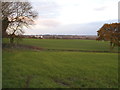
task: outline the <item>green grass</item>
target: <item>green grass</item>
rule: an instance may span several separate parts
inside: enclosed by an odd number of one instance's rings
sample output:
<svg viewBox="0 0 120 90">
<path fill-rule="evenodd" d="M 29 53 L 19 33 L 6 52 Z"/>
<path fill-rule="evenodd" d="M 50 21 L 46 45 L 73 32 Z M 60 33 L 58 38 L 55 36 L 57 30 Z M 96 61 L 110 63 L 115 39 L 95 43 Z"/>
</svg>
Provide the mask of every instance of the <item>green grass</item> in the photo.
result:
<svg viewBox="0 0 120 90">
<path fill-rule="evenodd" d="M 75 88 L 80 87 L 80 88 L 84 87 L 91 88 L 98 88 L 102 87 L 107 88 L 116 88 L 118 83 L 118 77 L 117 75 L 118 71 L 118 67 L 117 62 L 118 64 L 117 58 L 118 60 L 117 54 L 107 53 L 92 53 L 72 52 L 60 52 L 36 51 L 13 50 L 4 50 L 3 53 L 3 88 L 22 88 L 26 87 L 27 78 L 30 77 L 28 80 L 30 80 L 28 86 L 30 88 L 69 88 L 73 87 Z"/>
<path fill-rule="evenodd" d="M 82 52 L 54 51 L 39 51 L 24 49 L 19 49 L 21 48 L 16 49 L 12 48 L 12 49 L 8 48 L 4 48 L 3 50 L 3 54 L 2 58 L 3 58 L 2 62 L 3 68 L 2 66 L 3 72 L 3 84 L 3 88 L 27 88 L 25 87 L 32 88 L 83 88 L 117 88 L 118 86 L 118 54 L 116 53 L 104 53 Z M 98 51 L 109 51 L 109 43 L 107 42 L 100 42 L 93 40 L 67 40 L 47 39 L 24 39 L 19 43 L 23 44 L 35 46 L 40 47 L 47 49 L 56 49 L 75 50 L 79 50 Z M 8 43 L 8 39 L 3 39 L 3 43 Z M 116 51 L 117 49 L 118 48 L 113 49 Z"/>
<path fill-rule="evenodd" d="M 24 39 L 19 43 L 27 45 L 33 45 L 39 47 L 41 47 L 47 49 L 57 49 L 72 50 L 81 50 L 96 51 L 110 51 L 110 49 L 109 42 L 92 40 L 81 40 L 75 39 L 77 40 L 73 40 L 67 39 L 69 40 L 65 39 Z M 116 47 L 112 50 L 114 51 L 118 51 L 118 48 Z M 6 39 L 2 42 L 8 42 L 8 40 Z"/>
</svg>

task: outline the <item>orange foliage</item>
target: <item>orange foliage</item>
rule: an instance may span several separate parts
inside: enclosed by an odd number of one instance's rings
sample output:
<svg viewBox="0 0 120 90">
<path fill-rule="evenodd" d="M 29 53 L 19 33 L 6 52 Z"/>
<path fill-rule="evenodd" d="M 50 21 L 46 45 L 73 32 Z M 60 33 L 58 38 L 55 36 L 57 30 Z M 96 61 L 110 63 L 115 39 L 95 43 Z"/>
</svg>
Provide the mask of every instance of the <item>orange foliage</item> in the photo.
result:
<svg viewBox="0 0 120 90">
<path fill-rule="evenodd" d="M 120 23 L 114 23 L 110 24 L 105 24 L 96 32 L 98 32 L 98 36 L 97 40 L 111 41 L 110 42 L 112 47 L 113 46 L 114 48 L 115 45 L 120 46 Z"/>
</svg>

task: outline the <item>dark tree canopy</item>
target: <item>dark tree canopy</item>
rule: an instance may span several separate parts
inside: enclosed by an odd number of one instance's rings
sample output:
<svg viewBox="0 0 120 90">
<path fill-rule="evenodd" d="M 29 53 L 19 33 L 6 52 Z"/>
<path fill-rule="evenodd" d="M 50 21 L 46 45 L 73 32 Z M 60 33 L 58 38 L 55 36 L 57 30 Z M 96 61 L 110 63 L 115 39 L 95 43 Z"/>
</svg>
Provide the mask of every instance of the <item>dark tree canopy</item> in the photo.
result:
<svg viewBox="0 0 120 90">
<path fill-rule="evenodd" d="M 10 38 L 14 38 L 16 36 L 23 34 L 24 31 L 22 29 L 23 26 L 27 26 L 31 24 L 33 24 L 33 19 L 38 16 L 37 12 L 34 11 L 33 8 L 29 2 L 2 2 L 2 11 L 1 9 L 2 13 L 2 31 L 3 37 L 5 36 L 9 36 Z M 6 31 L 7 29 L 9 32 L 8 34 Z"/>
<path fill-rule="evenodd" d="M 111 24 L 105 24 L 96 32 L 98 32 L 98 36 L 97 40 L 99 40 L 110 41 L 110 45 L 113 49 L 114 46 L 120 46 L 120 23 L 113 23 Z"/>
</svg>

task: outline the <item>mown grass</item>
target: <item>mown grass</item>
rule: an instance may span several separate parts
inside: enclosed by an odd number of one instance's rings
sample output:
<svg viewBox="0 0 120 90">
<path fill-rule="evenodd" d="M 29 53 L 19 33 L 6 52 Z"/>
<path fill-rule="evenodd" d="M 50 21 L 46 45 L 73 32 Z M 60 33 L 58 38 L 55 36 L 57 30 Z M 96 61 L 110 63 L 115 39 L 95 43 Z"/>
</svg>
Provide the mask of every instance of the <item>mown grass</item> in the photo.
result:
<svg viewBox="0 0 120 90">
<path fill-rule="evenodd" d="M 118 87 L 118 58 L 117 54 L 111 53 L 94 53 L 74 52 L 58 52 L 40 51 L 24 50 L 20 50 L 12 49 L 14 50 L 6 49 L 4 50 L 3 51 L 3 88 L 73 88 L 71 87 L 78 88 L 85 88 L 83 87 L 90 88 L 114 88 Z"/>
</svg>

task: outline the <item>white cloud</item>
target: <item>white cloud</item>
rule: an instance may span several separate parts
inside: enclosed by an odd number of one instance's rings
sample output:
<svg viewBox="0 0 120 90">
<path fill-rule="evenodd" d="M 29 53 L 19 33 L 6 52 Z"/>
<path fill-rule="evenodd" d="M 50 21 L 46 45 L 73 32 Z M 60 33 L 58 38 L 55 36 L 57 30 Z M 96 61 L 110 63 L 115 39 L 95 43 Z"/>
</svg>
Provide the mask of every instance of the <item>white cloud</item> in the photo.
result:
<svg viewBox="0 0 120 90">
<path fill-rule="evenodd" d="M 117 19 L 118 11 L 118 7 L 117 3 L 118 4 L 117 0 L 116 1 L 114 0 L 109 0 L 111 1 L 105 0 L 103 0 L 105 1 L 101 0 L 102 1 L 104 2 L 99 3 L 101 1 L 98 0 L 69 0 L 71 1 L 65 0 L 56 0 L 57 3 L 58 1 L 59 5 L 60 3 L 62 7 L 60 13 L 61 14 L 58 19 L 59 21 L 64 23 L 65 24 L 80 23 L 84 23 L 97 21 L 101 21 L 113 19 Z M 98 11 L 94 10 L 95 8 L 100 9 L 100 8 L 102 9 Z M 100 1 L 99 2 L 98 2 L 96 1 Z M 65 1 L 67 2 L 64 2 Z"/>
<path fill-rule="evenodd" d="M 35 1 L 34 3 L 32 3 L 34 5 L 35 8 L 39 12 L 39 17 L 38 20 L 36 21 L 37 22 L 37 24 L 33 26 L 33 32 L 32 32 L 32 30 L 29 30 L 29 32 L 26 33 L 34 33 L 34 34 L 45 34 L 45 33 L 51 33 L 52 34 L 54 33 L 55 34 L 64 34 L 64 33 L 69 33 L 70 35 L 72 32 L 73 34 L 77 32 L 79 33 L 79 32 L 86 32 L 86 35 L 88 33 L 88 34 L 96 34 L 96 30 L 97 28 L 94 28 L 94 26 L 98 25 L 98 24 L 95 25 L 95 24 L 91 24 L 87 26 L 84 26 L 87 25 L 85 24 L 85 25 L 82 25 L 82 28 L 79 28 L 79 30 L 78 30 L 78 26 L 75 25 L 80 25 L 85 23 L 91 23 L 91 22 L 101 22 L 102 21 L 114 20 L 114 19 L 117 20 L 118 17 L 118 2 L 119 0 L 31 0 L 31 1 Z M 90 28 L 91 30 L 88 30 L 88 32 L 87 32 L 87 29 L 89 29 Z M 85 29 L 86 31 L 82 31 L 83 29 Z M 94 25 L 94 26 L 92 26 L 90 27 L 90 25 Z M 83 28 L 83 26 L 86 28 Z M 104 22 L 102 22 L 104 24 Z M 89 26 L 89 28 L 87 28 Z"/>
</svg>

